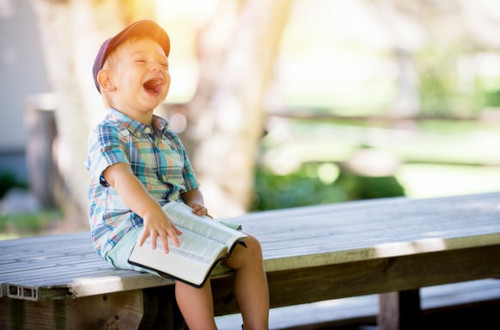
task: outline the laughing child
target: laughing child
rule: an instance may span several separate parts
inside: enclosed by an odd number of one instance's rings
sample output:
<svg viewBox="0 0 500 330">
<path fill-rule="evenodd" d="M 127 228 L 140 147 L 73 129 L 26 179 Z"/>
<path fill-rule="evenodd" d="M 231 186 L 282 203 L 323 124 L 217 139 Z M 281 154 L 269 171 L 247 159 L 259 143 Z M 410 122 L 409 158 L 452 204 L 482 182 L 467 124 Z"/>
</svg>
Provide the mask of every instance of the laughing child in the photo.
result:
<svg viewBox="0 0 500 330">
<path fill-rule="evenodd" d="M 154 109 L 163 102 L 168 93 L 170 84 L 169 63 L 170 40 L 166 32 L 153 21 L 144 20 L 135 22 L 113 37 L 105 41 L 99 50 L 94 63 L 93 72 L 94 82 L 108 111 L 107 116 L 90 133 L 88 154 L 86 165 L 90 173 L 89 197 L 90 201 L 90 223 L 95 248 L 104 259 L 116 268 L 148 271 L 128 264 L 127 260 L 135 243 L 142 245 L 149 236 L 152 240 L 152 249 L 159 241 L 167 254 L 169 244 L 179 245 L 178 235 L 182 234 L 160 208 L 170 201 L 182 201 L 193 209 L 193 213 L 202 216 L 208 213 L 192 167 L 179 137 L 169 129 L 167 120 L 153 114 Z M 238 245 L 230 257 L 221 263 L 235 271 L 235 293 L 242 315 L 245 329 L 268 329 L 269 297 L 260 244 L 254 237 L 245 242 L 247 248 Z M 199 289 L 177 280 L 175 284 L 176 300 L 189 329 L 215 329 L 211 286 L 209 281 Z"/>
</svg>

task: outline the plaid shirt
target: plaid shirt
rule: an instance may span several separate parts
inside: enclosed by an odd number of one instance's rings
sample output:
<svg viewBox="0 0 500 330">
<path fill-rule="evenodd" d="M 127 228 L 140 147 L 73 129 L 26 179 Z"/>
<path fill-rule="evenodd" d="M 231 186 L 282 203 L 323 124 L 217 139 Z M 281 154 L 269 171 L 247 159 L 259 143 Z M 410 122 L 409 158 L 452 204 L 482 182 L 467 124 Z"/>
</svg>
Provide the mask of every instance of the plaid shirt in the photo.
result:
<svg viewBox="0 0 500 330">
<path fill-rule="evenodd" d="M 169 122 L 154 115 L 153 122 L 156 132 L 151 126 L 145 125 L 132 119 L 116 110 L 111 109 L 109 114 L 92 132 L 89 137 L 89 144 L 88 155 L 85 165 L 90 173 L 89 195 L 90 207 L 90 224 L 95 248 L 101 256 L 105 256 L 127 232 L 132 229 L 143 225 L 143 219 L 138 215 L 132 212 L 121 199 L 115 189 L 109 186 L 102 175 L 103 171 L 111 165 L 122 162 L 130 165 L 133 172 L 152 196 L 161 206 L 172 200 L 179 200 L 182 193 L 198 188 L 198 184 L 184 148 L 178 136 L 172 131 L 167 128 Z"/>
</svg>

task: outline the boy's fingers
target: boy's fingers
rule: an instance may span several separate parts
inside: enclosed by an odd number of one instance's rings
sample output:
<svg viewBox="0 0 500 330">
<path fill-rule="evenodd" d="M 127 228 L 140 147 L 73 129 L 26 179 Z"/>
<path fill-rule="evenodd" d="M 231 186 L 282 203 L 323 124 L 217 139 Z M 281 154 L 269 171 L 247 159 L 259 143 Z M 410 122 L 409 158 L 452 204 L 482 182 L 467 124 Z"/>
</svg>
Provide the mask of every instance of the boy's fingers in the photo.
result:
<svg viewBox="0 0 500 330">
<path fill-rule="evenodd" d="M 177 234 L 176 236 L 174 232 L 174 235 L 170 235 L 172 241 L 175 246 L 178 247 L 180 246 L 180 242 L 177 236 Z"/>
<path fill-rule="evenodd" d="M 151 230 L 151 245 L 152 249 L 156 249 L 157 244 L 157 240 L 158 234 L 155 232 L 157 231 Z"/>
<path fill-rule="evenodd" d="M 177 236 L 178 235 L 182 234 L 175 226 L 172 222 L 170 228 L 166 230 L 166 235 L 171 239 L 173 244 L 178 247 L 179 245 L 180 247 L 180 243 Z"/>
<path fill-rule="evenodd" d="M 164 253 L 168 253 L 169 252 L 169 248 L 167 236 L 163 232 L 160 236 L 161 244 L 162 244 Z"/>
<path fill-rule="evenodd" d="M 149 235 L 149 232 L 145 230 L 144 230 L 142 235 L 139 241 L 139 246 L 143 246 L 143 245 L 145 241 Z"/>
<path fill-rule="evenodd" d="M 174 223 L 171 223 L 171 228 L 173 229 L 174 233 L 175 236 L 183 234 L 182 233 L 182 231 L 181 231 L 176 227 Z"/>
<path fill-rule="evenodd" d="M 193 213 L 198 214 L 196 215 L 200 216 L 208 214 L 208 212 L 207 208 L 201 205 L 196 205 L 193 209 Z"/>
</svg>

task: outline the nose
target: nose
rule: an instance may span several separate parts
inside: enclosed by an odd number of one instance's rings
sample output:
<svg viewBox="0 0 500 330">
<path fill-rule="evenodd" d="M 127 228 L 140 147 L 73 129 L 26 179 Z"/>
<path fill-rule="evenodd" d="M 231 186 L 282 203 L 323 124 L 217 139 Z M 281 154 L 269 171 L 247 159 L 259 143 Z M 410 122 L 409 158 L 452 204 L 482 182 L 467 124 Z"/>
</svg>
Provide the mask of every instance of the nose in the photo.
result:
<svg viewBox="0 0 500 330">
<path fill-rule="evenodd" d="M 156 72 L 162 72 L 164 69 L 162 65 L 158 63 L 156 63 L 152 65 L 151 70 L 151 71 Z"/>
</svg>

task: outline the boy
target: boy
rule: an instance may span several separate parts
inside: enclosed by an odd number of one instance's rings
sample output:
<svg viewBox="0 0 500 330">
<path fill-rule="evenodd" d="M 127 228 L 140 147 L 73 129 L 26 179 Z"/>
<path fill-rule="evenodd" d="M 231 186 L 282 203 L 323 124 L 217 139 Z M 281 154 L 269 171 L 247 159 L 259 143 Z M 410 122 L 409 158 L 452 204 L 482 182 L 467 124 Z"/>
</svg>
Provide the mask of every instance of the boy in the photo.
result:
<svg viewBox="0 0 500 330">
<path fill-rule="evenodd" d="M 109 112 L 106 117 L 92 132 L 89 138 L 89 147 L 86 165 L 91 175 L 89 190 L 91 229 L 95 248 L 102 257 L 115 267 L 123 269 L 146 270 L 128 264 L 127 259 L 135 243 L 142 245 L 148 237 L 152 237 L 152 247 L 155 248 L 158 239 L 168 254 L 168 244 L 179 245 L 178 235 L 182 234 L 162 211 L 161 206 L 172 200 L 180 200 L 190 206 L 196 215 L 207 215 L 202 194 L 183 146 L 177 135 L 168 129 L 168 122 L 153 114 L 154 109 L 164 100 L 169 90 L 170 80 L 168 65 L 170 42 L 167 34 L 158 24 L 145 20 L 133 23 L 115 36 L 104 42 L 95 59 L 93 70 L 94 82 Z M 260 245 L 256 239 L 252 237 L 246 242 L 247 248 L 238 245 L 232 255 L 222 263 L 235 270 L 235 286 L 236 298 L 241 310 L 245 329 L 268 329 L 269 298 Z M 209 280 L 200 290 L 177 280 L 175 286 L 176 298 L 182 314 L 190 329 L 215 329 L 211 288 Z"/>
</svg>

